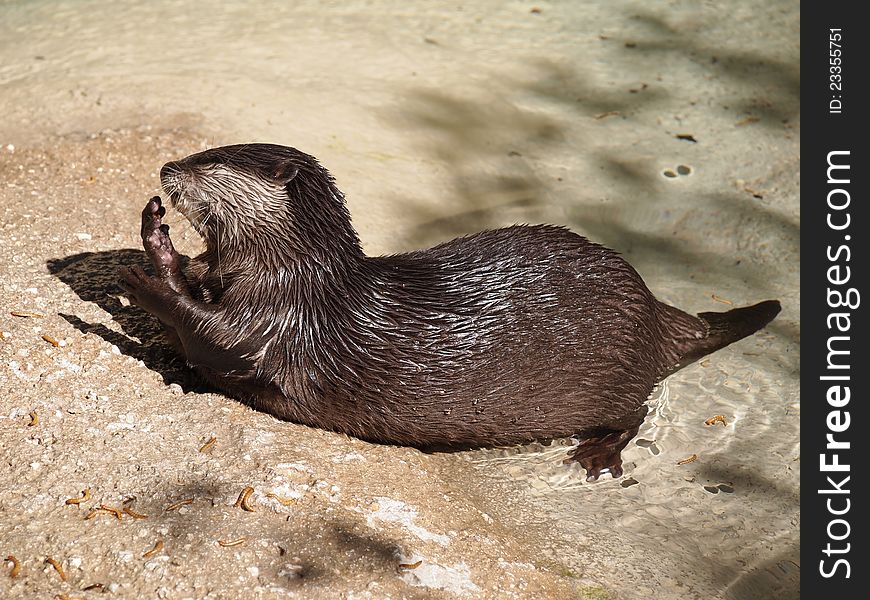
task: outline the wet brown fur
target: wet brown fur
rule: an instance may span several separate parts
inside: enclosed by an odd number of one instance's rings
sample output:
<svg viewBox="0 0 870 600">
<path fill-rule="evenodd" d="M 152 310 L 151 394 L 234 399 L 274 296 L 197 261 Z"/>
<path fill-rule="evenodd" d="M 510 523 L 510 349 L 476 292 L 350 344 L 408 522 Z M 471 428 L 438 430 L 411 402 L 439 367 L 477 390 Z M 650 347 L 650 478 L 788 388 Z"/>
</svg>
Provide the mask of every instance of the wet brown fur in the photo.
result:
<svg viewBox="0 0 870 600">
<path fill-rule="evenodd" d="M 314 158 L 292 148 L 257 144 L 213 149 L 164 166 L 161 176 L 165 191 L 205 238 L 208 251 L 193 259 L 183 275 L 175 259 L 149 252 L 164 281 L 181 300 L 161 300 L 174 309 L 153 308 L 190 364 L 221 389 L 259 409 L 283 419 L 340 432 L 371 441 L 423 447 L 507 445 L 545 438 L 629 433 L 623 448 L 646 413 L 644 404 L 657 381 L 675 369 L 763 327 L 780 309 L 775 300 L 728 313 L 693 316 L 657 301 L 634 269 L 617 253 L 559 226 L 517 226 L 465 236 L 426 250 L 391 256 L 365 257 L 342 196 L 328 172 Z"/>
</svg>

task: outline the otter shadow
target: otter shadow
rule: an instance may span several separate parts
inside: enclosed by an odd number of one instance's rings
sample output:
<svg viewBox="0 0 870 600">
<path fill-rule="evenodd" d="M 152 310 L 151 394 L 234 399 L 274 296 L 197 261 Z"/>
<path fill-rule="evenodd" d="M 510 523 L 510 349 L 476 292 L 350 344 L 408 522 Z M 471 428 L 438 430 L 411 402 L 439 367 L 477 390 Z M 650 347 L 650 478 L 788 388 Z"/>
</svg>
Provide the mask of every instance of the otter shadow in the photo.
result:
<svg viewBox="0 0 870 600">
<path fill-rule="evenodd" d="M 81 332 L 95 334 L 118 348 L 121 353 L 141 361 L 150 369 L 160 374 L 166 384 L 177 383 L 186 391 L 204 391 L 208 390 L 186 366 L 184 362 L 164 340 L 162 327 L 156 319 L 137 307 L 123 304 L 118 297 L 121 291 L 116 282 L 118 269 L 122 266 L 139 264 L 150 271 L 150 265 L 144 252 L 139 250 L 124 249 L 120 250 L 81 253 L 62 258 L 51 259 L 46 262 L 49 272 L 72 289 L 83 301 L 95 304 L 111 316 L 113 322 L 120 326 L 120 332 L 102 323 L 90 323 L 75 315 L 59 313 L 60 316 Z"/>
</svg>

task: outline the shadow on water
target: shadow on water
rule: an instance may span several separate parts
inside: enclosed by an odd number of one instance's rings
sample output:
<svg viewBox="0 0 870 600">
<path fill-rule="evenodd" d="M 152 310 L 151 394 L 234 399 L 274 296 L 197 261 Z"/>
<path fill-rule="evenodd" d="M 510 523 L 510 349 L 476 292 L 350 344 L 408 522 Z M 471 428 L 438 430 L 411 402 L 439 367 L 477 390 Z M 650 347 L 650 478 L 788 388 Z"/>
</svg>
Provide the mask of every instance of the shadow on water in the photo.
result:
<svg viewBox="0 0 870 600">
<path fill-rule="evenodd" d="M 532 69 L 537 73 L 538 77 L 529 81 L 518 81 L 514 83 L 520 91 L 563 106 L 582 115 L 596 120 L 614 116 L 632 120 L 642 110 L 666 106 L 672 95 L 662 85 L 656 86 L 640 81 L 649 73 L 639 73 L 638 83 L 616 88 L 609 88 L 593 85 L 591 78 L 583 76 L 579 70 L 547 59 L 536 59 L 531 64 Z"/>
<path fill-rule="evenodd" d="M 586 144 L 573 127 L 580 118 L 588 126 L 614 118 L 630 121 L 641 118 L 646 129 L 653 118 L 685 102 L 685 89 L 675 89 L 652 75 L 667 68 L 663 60 L 690 62 L 689 76 L 713 90 L 708 81 L 724 81 L 726 91 L 712 91 L 710 97 L 738 117 L 744 112 L 759 117 L 762 126 L 782 128 L 782 122 L 798 117 L 800 84 L 799 54 L 792 60 L 777 58 L 759 49 L 745 50 L 709 41 L 719 15 L 711 11 L 679 26 L 664 10 L 627 15 L 625 32 L 602 38 L 603 58 L 612 64 L 608 80 L 584 73 L 583 66 L 549 58 L 530 59 L 525 77 L 495 71 L 473 91 L 457 92 L 426 89 L 410 90 L 397 122 L 419 130 L 420 149 L 446 168 L 451 184 L 451 214 L 403 197 L 402 204 L 416 214 L 418 226 L 405 233 L 404 246 L 414 247 L 505 224 L 505 213 L 529 223 L 545 216 L 555 193 L 555 181 L 535 167 L 534 157 L 576 148 L 622 192 L 610 197 L 605 205 L 593 198 L 594 190 L 581 189 L 564 223 L 618 250 L 637 249 L 640 258 L 683 271 L 684 265 L 722 253 L 718 248 L 705 247 L 706 240 L 672 240 L 671 231 L 656 230 L 627 216 L 639 210 L 648 210 L 663 197 L 662 178 L 651 158 L 633 156 L 630 149 L 605 148 L 596 139 Z M 762 203 L 733 193 L 723 193 L 699 199 L 687 211 L 706 214 L 720 222 L 713 228 L 738 231 L 748 228 L 759 233 L 752 239 L 775 240 L 767 246 L 797 256 L 799 225 Z M 737 271 L 724 271 L 716 276 L 737 277 L 763 289 L 770 281 L 763 268 L 746 259 Z M 390 113 L 386 119 L 395 126 L 397 114 Z M 538 108 L 527 107 L 530 97 Z M 556 104 L 562 111 L 545 110 Z M 669 214 L 657 220 L 666 223 Z"/>
<path fill-rule="evenodd" d="M 767 600 L 771 598 L 800 598 L 800 545 L 790 543 L 788 548 L 769 559 L 750 566 L 749 570 L 743 573 L 729 583 L 724 589 L 722 597 L 728 600 Z"/>
<path fill-rule="evenodd" d="M 652 265 L 665 272 L 673 279 L 685 279 L 686 268 L 695 265 L 704 265 L 706 270 L 697 272 L 711 283 L 744 281 L 765 294 L 771 292 L 769 266 L 759 260 L 757 244 L 763 241 L 766 253 L 773 253 L 773 260 L 799 255 L 800 225 L 767 206 L 737 193 L 698 195 L 693 201 L 693 206 L 680 213 L 672 211 L 670 226 L 643 229 L 643 219 L 663 221 L 663 216 L 657 207 L 637 205 L 637 201 L 630 198 L 619 199 L 605 205 L 576 204 L 567 210 L 568 219 L 594 240 L 630 255 L 632 263 L 641 271 Z M 732 233 L 730 237 L 714 240 L 698 233 L 718 229 Z"/>
<path fill-rule="evenodd" d="M 799 543 L 778 540 L 779 537 L 788 538 L 788 531 L 767 540 L 768 544 L 773 544 L 780 549 L 776 555 L 753 564 L 735 563 L 734 567 L 739 574 L 736 578 L 719 582 L 725 598 L 732 600 L 760 600 L 771 597 L 784 598 L 799 598 L 800 568 L 800 552 Z M 725 482 L 733 488 L 734 492 L 745 496 L 750 493 L 756 496 L 760 495 L 773 500 L 787 514 L 799 515 L 800 494 L 798 489 L 789 487 L 769 478 L 740 466 L 732 466 L 734 462 L 723 456 L 723 461 L 716 461 L 715 455 L 710 455 L 704 463 L 699 464 L 697 474 L 700 479 L 715 482 Z M 767 443 L 766 439 L 756 438 L 729 449 L 728 455 L 752 456 L 759 445 Z"/>
<path fill-rule="evenodd" d="M 489 95 L 482 101 L 470 101 L 448 93 L 427 89 L 409 91 L 409 99 L 400 116 L 401 120 L 420 132 L 420 149 L 443 167 L 450 182 L 452 204 L 458 205 L 460 214 L 455 217 L 444 218 L 441 207 L 428 205 L 415 198 L 403 198 L 402 202 L 415 216 L 414 222 L 421 224 L 405 235 L 409 242 L 430 244 L 442 240 L 445 234 L 452 237 L 467 232 L 468 225 L 489 229 L 492 223 L 507 207 L 516 206 L 532 209 L 548 192 L 546 184 L 524 157 L 529 146 L 561 144 L 561 125 L 548 116 L 520 109 L 497 94 Z"/>
<path fill-rule="evenodd" d="M 754 439 L 745 441 L 738 446 L 732 446 L 726 455 L 718 455 L 713 453 L 706 455 L 705 462 L 697 467 L 696 472 L 699 479 L 714 482 L 726 482 L 738 493 L 752 492 L 775 498 L 784 504 L 788 504 L 798 507 L 800 499 L 798 490 L 780 484 L 776 481 L 747 469 L 743 465 L 737 466 L 722 466 L 735 464 L 729 458 L 736 455 L 751 456 L 756 453 L 759 446 L 768 443 L 763 436 Z"/>
<path fill-rule="evenodd" d="M 555 180 L 538 172 L 534 157 L 565 149 L 568 124 L 548 112 L 523 108 L 521 98 L 531 96 L 557 102 L 569 102 L 584 109 L 591 116 L 597 112 L 620 111 L 629 113 L 641 106 L 665 99 L 662 92 L 636 94 L 594 89 L 573 71 L 549 61 L 538 61 L 533 66 L 538 78 L 528 81 L 513 80 L 493 73 L 493 80 L 500 82 L 491 90 L 477 89 L 472 99 L 453 93 L 429 89 L 410 90 L 406 95 L 408 100 L 399 114 L 399 122 L 419 131 L 419 149 L 444 168 L 450 180 L 450 204 L 457 207 L 455 214 L 444 218 L 443 207 L 427 205 L 414 198 L 402 198 L 402 205 L 414 214 L 417 225 L 403 236 L 407 245 L 427 245 L 474 231 L 497 227 L 503 222 L 505 211 L 531 218 L 550 202 Z M 645 181 L 645 165 L 615 158 L 611 162 L 615 177 L 642 188 L 653 180 Z M 396 115 L 391 113 L 385 117 L 395 124 Z"/>
<path fill-rule="evenodd" d="M 202 383 L 186 366 L 184 362 L 164 340 L 162 328 L 159 322 L 138 307 L 122 304 L 118 298 L 121 292 L 117 284 L 117 271 L 121 266 L 140 265 L 150 272 L 150 267 L 144 251 L 126 249 L 122 250 L 83 253 L 46 261 L 49 272 L 71 288 L 82 300 L 95 304 L 110 315 L 121 328 L 120 332 L 99 323 L 89 323 L 74 315 L 60 314 L 70 324 L 83 333 L 93 333 L 119 349 L 121 353 L 144 362 L 148 368 L 160 374 L 167 384 L 177 383 L 186 391 L 206 391 Z"/>
<path fill-rule="evenodd" d="M 759 52 L 742 51 L 710 46 L 704 33 L 708 27 L 703 24 L 693 24 L 692 29 L 675 27 L 658 15 L 650 13 L 633 15 L 632 20 L 647 30 L 649 37 L 624 39 L 626 51 L 650 55 L 672 54 L 680 56 L 703 67 L 711 77 L 728 79 L 734 89 L 749 90 L 749 95 L 739 99 L 731 108 L 737 111 L 762 117 L 759 123 L 771 127 L 777 126 L 798 116 L 800 109 L 800 78 L 799 55 L 792 61 L 784 61 L 764 55 Z"/>
<path fill-rule="evenodd" d="M 423 204 L 419 199 L 402 198 L 402 206 L 413 214 L 416 225 L 404 233 L 403 247 L 421 247 L 480 230 L 496 228 L 511 222 L 552 222 L 552 207 L 561 208 L 565 218 L 559 222 L 629 256 L 639 271 L 649 264 L 672 279 L 683 280 L 691 265 L 704 265 L 707 282 L 719 284 L 749 284 L 765 298 L 775 291 L 767 265 L 756 257 L 759 240 L 776 256 L 799 256 L 799 224 L 754 198 L 732 191 L 697 196 L 690 206 L 669 206 L 663 202 L 668 186 L 652 159 L 620 154 L 613 148 L 581 150 L 618 190 L 602 202 L 595 190 L 579 189 L 574 203 L 559 199 L 568 194 L 552 175 L 543 174 L 532 157 L 565 151 L 568 144 L 577 145 L 583 141 L 566 139 L 569 125 L 552 114 L 521 107 L 518 97 L 530 94 L 576 106 L 584 114 L 615 109 L 627 113 L 668 100 L 667 92 L 624 93 L 625 99 L 610 90 L 597 90 L 567 68 L 539 61 L 540 80 L 511 82 L 517 88 L 503 90 L 496 99 L 482 89 L 471 100 L 432 90 L 412 92 L 402 114 L 403 120 L 420 131 L 420 148 L 445 168 L 450 180 L 449 208 Z M 712 238 L 698 232 L 719 230 L 733 232 L 729 237 Z M 501 83 L 507 78 L 492 76 Z"/>
</svg>

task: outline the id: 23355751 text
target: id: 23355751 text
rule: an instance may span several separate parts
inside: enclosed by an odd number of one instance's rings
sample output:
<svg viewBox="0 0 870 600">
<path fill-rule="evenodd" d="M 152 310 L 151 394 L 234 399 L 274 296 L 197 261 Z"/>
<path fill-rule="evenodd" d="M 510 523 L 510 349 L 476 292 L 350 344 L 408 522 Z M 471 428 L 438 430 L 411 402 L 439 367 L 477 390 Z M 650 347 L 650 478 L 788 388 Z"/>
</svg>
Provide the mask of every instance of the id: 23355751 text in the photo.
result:
<svg viewBox="0 0 870 600">
<path fill-rule="evenodd" d="M 843 106 L 843 80 L 842 65 L 843 45 L 842 43 L 843 37 L 841 28 L 829 28 L 829 89 L 831 93 L 831 98 L 829 102 L 829 114 L 841 114 Z"/>
</svg>

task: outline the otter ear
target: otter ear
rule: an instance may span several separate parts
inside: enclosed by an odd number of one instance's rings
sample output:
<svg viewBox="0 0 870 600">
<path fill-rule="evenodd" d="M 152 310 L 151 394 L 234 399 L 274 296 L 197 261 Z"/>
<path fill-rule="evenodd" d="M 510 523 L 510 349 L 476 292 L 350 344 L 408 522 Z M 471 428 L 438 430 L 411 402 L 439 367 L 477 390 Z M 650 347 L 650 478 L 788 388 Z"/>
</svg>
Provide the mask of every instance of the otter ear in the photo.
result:
<svg viewBox="0 0 870 600">
<path fill-rule="evenodd" d="M 276 166 L 272 174 L 274 181 L 280 185 L 285 185 L 297 175 L 298 171 L 298 167 L 288 161 Z"/>
</svg>

